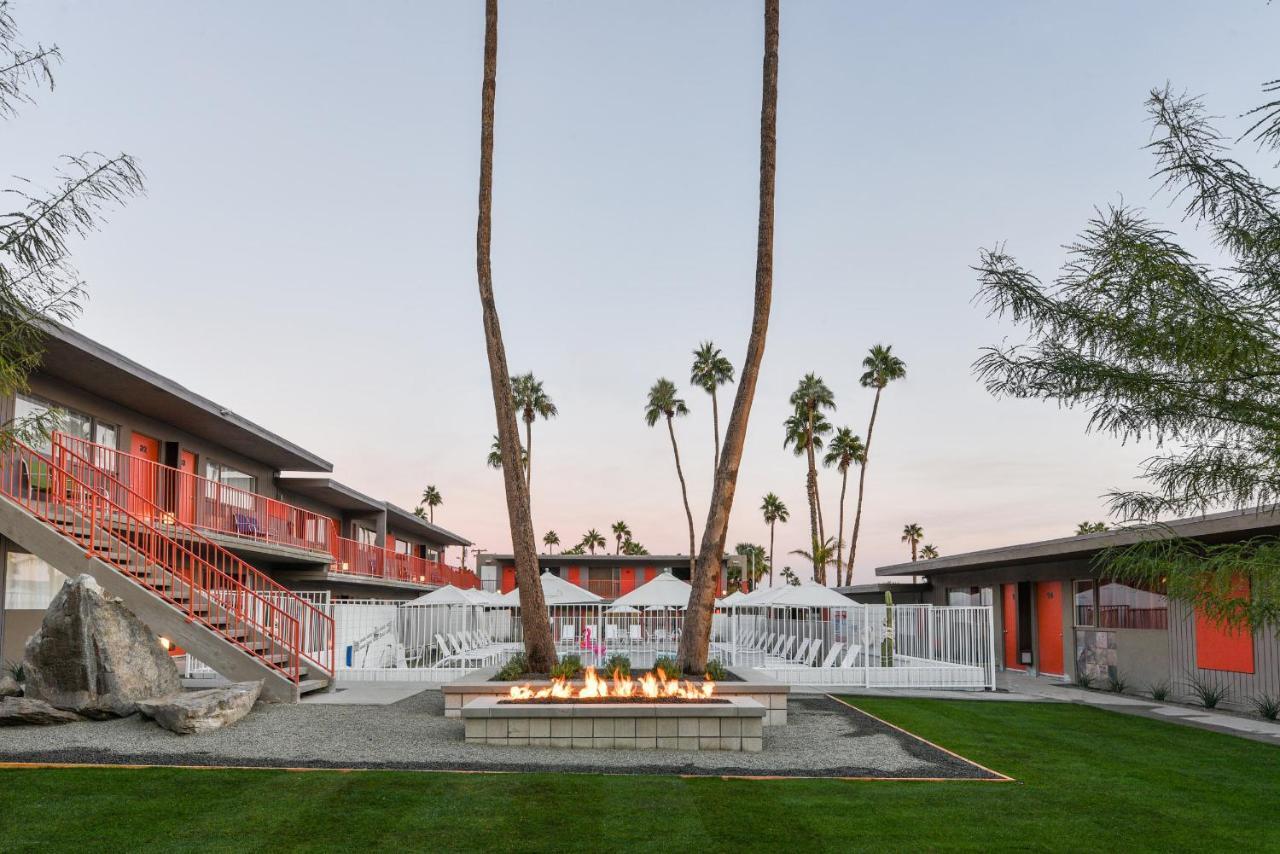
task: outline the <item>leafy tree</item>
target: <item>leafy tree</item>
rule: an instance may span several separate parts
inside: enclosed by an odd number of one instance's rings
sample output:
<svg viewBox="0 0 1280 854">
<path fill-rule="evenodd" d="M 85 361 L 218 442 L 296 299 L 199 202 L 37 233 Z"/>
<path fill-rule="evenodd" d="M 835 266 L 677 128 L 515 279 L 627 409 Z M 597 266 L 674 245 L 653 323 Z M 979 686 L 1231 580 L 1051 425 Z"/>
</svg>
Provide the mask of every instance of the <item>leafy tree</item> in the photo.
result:
<svg viewBox="0 0 1280 854">
<path fill-rule="evenodd" d="M 487 458 L 487 466 L 491 468 L 501 470 L 502 468 L 502 455 L 501 448 L 498 436 L 495 435 Z M 528 457 L 527 452 L 522 446 L 520 450 L 521 463 L 523 469 L 528 467 Z"/>
<path fill-rule="evenodd" d="M 909 543 L 911 552 L 911 559 L 914 563 L 918 558 L 918 546 L 923 536 L 923 532 L 921 526 L 917 523 L 910 523 L 905 525 L 902 534 L 901 541 Z"/>
<path fill-rule="evenodd" d="M 920 557 L 926 560 L 930 560 L 939 557 L 939 551 L 933 544 L 926 544 L 920 548 Z"/>
<path fill-rule="evenodd" d="M 1045 285 L 1000 246 L 982 252 L 976 269 L 981 283 L 979 296 L 993 314 L 1011 319 L 1026 331 L 1026 342 L 987 348 L 974 366 L 993 395 L 1047 400 L 1089 412 L 1088 429 L 1129 441 L 1153 441 L 1156 451 L 1139 468 L 1147 488 L 1112 492 L 1110 512 L 1122 522 L 1156 523 L 1168 517 L 1271 504 L 1280 499 L 1280 220 L 1276 190 L 1231 156 L 1229 140 L 1216 130 L 1199 98 L 1175 94 L 1168 87 L 1151 91 L 1146 104 L 1154 129 L 1150 149 L 1162 187 L 1183 203 L 1183 218 L 1212 240 L 1220 263 L 1200 260 L 1179 243 L 1176 235 L 1133 208 L 1114 207 L 1098 212 L 1068 249 L 1068 260 L 1052 284 Z M 1280 541 L 1270 537 L 1223 545 L 1208 545 L 1174 537 L 1157 523 L 1137 545 L 1104 551 L 1099 565 L 1109 576 L 1167 587 L 1168 594 L 1230 624 L 1255 626 L 1280 622 Z M 1253 112 L 1260 118 L 1245 132 L 1261 145 L 1280 149 L 1280 103 L 1273 101 Z"/>
<path fill-rule="evenodd" d="M 614 534 L 616 542 L 616 553 L 621 555 L 623 540 L 629 540 L 633 534 L 626 522 L 621 520 L 614 523 L 611 527 L 612 533 Z"/>
<path fill-rule="evenodd" d="M 784 445 L 793 444 L 797 455 L 804 454 L 807 464 L 806 492 L 809 505 L 811 538 L 811 553 L 816 554 L 820 544 L 826 540 L 823 524 L 820 497 L 818 489 L 816 450 L 821 447 L 821 436 L 832 429 L 822 416 L 822 409 L 835 409 L 834 396 L 821 378 L 810 372 L 802 378 L 789 400 L 795 411 L 784 424 L 786 431 Z M 825 574 L 825 568 L 814 565 L 814 579 L 820 582 Z"/>
<path fill-rule="evenodd" d="M 839 506 L 839 523 L 836 541 L 837 550 L 835 563 L 837 583 L 841 583 L 841 570 L 843 554 L 843 529 L 845 514 L 845 501 L 849 468 L 856 464 L 861 465 L 865 457 L 865 448 L 860 438 L 847 427 L 842 427 L 837 430 L 823 458 L 824 467 L 836 466 L 841 475 L 841 490 Z M 851 584 L 851 572 L 844 579 L 843 584 Z"/>
<path fill-rule="evenodd" d="M 686 416 L 689 411 L 685 401 L 677 396 L 677 388 L 671 380 L 661 378 L 650 388 L 645 410 L 645 421 L 651 428 L 664 418 L 667 424 L 688 524 L 691 576 L 695 570 L 696 564 L 695 535 L 685 479 L 683 473 L 673 424 L 675 416 Z"/>
<path fill-rule="evenodd" d="M 718 410 L 717 387 L 734 381 L 734 366 L 711 341 L 706 341 L 693 351 L 694 359 L 691 369 L 691 384 L 703 389 L 711 396 L 712 404 L 714 443 L 714 465 L 718 465 L 720 453 L 720 434 Z"/>
<path fill-rule="evenodd" d="M 1077 536 L 1089 534 L 1106 532 L 1109 526 L 1104 522 L 1090 522 L 1086 521 L 1078 524 L 1074 534 Z"/>
<path fill-rule="evenodd" d="M 6 192 L 19 202 L 14 210 L 0 215 L 0 396 L 9 398 L 27 388 L 27 379 L 43 358 L 43 336 L 50 321 L 69 323 L 79 314 L 86 287 L 70 260 L 70 242 L 98 228 L 105 209 L 115 207 L 143 191 L 144 176 L 132 157 L 124 153 L 111 157 L 91 152 L 63 157 L 53 188 L 45 191 L 24 179 Z M 23 105 L 34 103 L 35 91 L 54 88 L 53 67 L 63 60 L 58 46 L 26 48 L 19 41 L 19 32 L 6 2 L 0 2 L 0 118 L 13 119 Z M 53 411 L 7 423 L 0 430 L 0 444 L 44 436 L 59 425 L 62 413 Z"/>
<path fill-rule="evenodd" d="M 865 481 L 870 454 L 873 434 L 882 393 L 889 383 L 906 378 L 906 364 L 892 352 L 892 345 L 874 345 L 862 362 L 864 372 L 860 378 L 860 385 L 865 388 L 875 388 L 875 393 L 872 411 L 869 422 L 859 477 L 858 494 L 847 569 L 846 583 L 851 583 L 865 495 Z"/>
<path fill-rule="evenodd" d="M 542 540 L 544 544 L 548 549 L 550 553 L 554 553 L 554 547 L 560 545 L 560 539 L 557 532 L 556 533 L 553 529 L 545 534 Z"/>
<path fill-rule="evenodd" d="M 771 570 L 769 563 L 769 557 L 763 546 L 746 542 L 735 545 L 735 553 L 746 558 L 746 579 L 750 589 L 754 590 L 765 573 Z"/>
<path fill-rule="evenodd" d="M 741 372 L 716 471 L 699 553 L 694 562 L 690 594 L 678 649 L 678 662 L 686 673 L 705 673 L 710 642 L 715 593 L 721 571 L 728 528 L 748 423 L 765 348 L 773 288 L 773 255 L 779 16 L 779 0 L 764 0 L 762 83 L 760 126 L 759 208 L 756 246 L 757 252 L 752 321 Z"/>
<path fill-rule="evenodd" d="M 825 573 L 820 571 L 834 562 L 836 553 L 836 545 L 833 538 L 828 538 L 813 551 L 799 550 L 793 550 L 791 554 L 799 556 L 810 562 L 814 568 L 813 581 L 820 584 L 825 584 Z"/>
<path fill-rule="evenodd" d="M 589 550 L 594 556 L 596 548 L 604 548 L 606 544 L 606 540 L 598 530 L 591 528 L 583 537 L 580 543 L 581 546 Z"/>
<path fill-rule="evenodd" d="M 508 364 L 494 295 L 491 258 L 493 156 L 496 85 L 498 0 L 486 0 L 481 103 L 479 194 L 477 225 L 477 281 L 482 310 L 482 320 L 501 455 L 508 516 L 511 531 L 516 578 L 519 591 L 526 663 L 531 672 L 549 672 L 556 662 L 555 646 L 539 575 L 537 548 L 531 517 L 527 477 L 521 477 L 519 432 Z"/>
<path fill-rule="evenodd" d="M 520 413 L 525 426 L 525 441 L 523 454 L 526 488 L 531 491 L 532 425 L 537 418 L 548 419 L 559 414 L 557 408 L 545 391 L 542 382 L 536 379 L 532 372 L 511 377 L 511 385 L 513 404 Z"/>
<path fill-rule="evenodd" d="M 442 497 L 436 486 L 430 484 L 423 492 L 421 501 L 428 509 L 429 521 L 434 522 L 434 509 L 443 503 Z"/>
<path fill-rule="evenodd" d="M 773 582 L 773 565 L 775 541 L 775 532 L 776 524 L 780 522 L 784 524 L 789 521 L 789 511 L 786 505 L 776 494 L 769 492 L 764 497 L 760 508 L 765 522 L 770 527 L 770 542 L 768 560 L 770 583 L 771 587 Z"/>
</svg>

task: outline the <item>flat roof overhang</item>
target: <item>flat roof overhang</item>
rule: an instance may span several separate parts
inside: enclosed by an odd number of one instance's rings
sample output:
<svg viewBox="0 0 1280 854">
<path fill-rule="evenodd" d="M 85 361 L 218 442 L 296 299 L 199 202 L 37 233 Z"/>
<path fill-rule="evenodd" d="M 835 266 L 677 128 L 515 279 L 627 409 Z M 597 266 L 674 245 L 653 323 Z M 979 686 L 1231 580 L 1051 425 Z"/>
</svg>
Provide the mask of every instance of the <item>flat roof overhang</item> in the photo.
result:
<svg viewBox="0 0 1280 854">
<path fill-rule="evenodd" d="M 412 512 L 388 502 L 383 502 L 387 515 L 387 524 L 389 530 L 420 536 L 433 543 L 448 546 L 471 546 L 472 542 L 450 531 L 419 517 Z"/>
<path fill-rule="evenodd" d="M 1155 524 L 1122 528 L 1105 532 L 1014 545 L 879 567 L 875 569 L 876 576 L 930 576 L 1051 563 L 1087 563 L 1107 548 L 1131 545 L 1146 541 L 1188 537 L 1211 543 L 1239 541 L 1258 536 L 1280 534 L 1280 506 L 1274 505 L 1256 510 L 1230 511 Z"/>
<path fill-rule="evenodd" d="M 584 555 L 540 554 L 538 563 L 543 567 L 584 566 L 632 566 L 637 567 L 660 566 L 688 566 L 690 559 L 689 555 L 624 555 L 610 554 Z M 513 564 L 515 559 L 513 554 L 485 554 L 481 561 Z"/>
<path fill-rule="evenodd" d="M 282 488 L 340 510 L 352 512 L 378 513 L 383 511 L 384 503 L 368 496 L 331 478 L 326 477 L 279 475 L 275 479 L 278 486 Z"/>
<path fill-rule="evenodd" d="M 331 472 L 331 463 L 210 400 L 61 324 L 50 323 L 46 325 L 41 372 L 100 396 L 121 401 L 144 415 L 173 425 L 186 432 L 229 449 L 249 459 L 268 464 L 279 470 Z"/>
</svg>

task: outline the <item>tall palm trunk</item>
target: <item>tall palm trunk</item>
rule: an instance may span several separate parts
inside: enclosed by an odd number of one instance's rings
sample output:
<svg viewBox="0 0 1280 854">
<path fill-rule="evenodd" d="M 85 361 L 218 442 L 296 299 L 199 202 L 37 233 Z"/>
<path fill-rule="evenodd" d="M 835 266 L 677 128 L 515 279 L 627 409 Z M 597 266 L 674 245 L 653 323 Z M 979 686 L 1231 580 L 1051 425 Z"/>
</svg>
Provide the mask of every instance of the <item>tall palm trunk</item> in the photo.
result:
<svg viewBox="0 0 1280 854">
<path fill-rule="evenodd" d="M 521 466 L 517 418 L 511 396 L 510 375 L 493 290 L 490 250 L 491 243 L 494 116 L 496 92 L 498 0 L 486 0 L 479 198 L 477 228 L 477 274 L 485 337 L 503 466 L 505 491 L 520 601 L 526 660 L 532 672 L 547 672 L 556 660 L 552 631 L 538 574 L 538 559 L 530 512 L 527 481 L 519 475 Z"/>
<path fill-rule="evenodd" d="M 839 521 L 838 526 L 836 570 L 835 575 L 837 584 L 841 584 L 843 537 L 843 528 L 845 516 L 845 502 L 847 487 L 847 465 L 842 471 L 842 479 L 839 508 Z"/>
<path fill-rule="evenodd" d="M 718 413 L 718 403 L 716 390 L 713 384 L 711 395 L 713 406 L 713 417 L 714 447 L 713 472 L 719 463 L 720 455 L 720 435 Z"/>
<path fill-rule="evenodd" d="M 806 483 L 810 514 L 812 544 L 810 553 L 813 557 L 813 578 L 816 583 L 824 583 L 825 568 L 818 565 L 819 545 L 826 542 L 823 535 L 818 492 L 816 458 L 813 441 L 814 412 L 811 407 L 808 414 L 808 438 L 806 444 L 806 456 L 808 469 Z"/>
<path fill-rule="evenodd" d="M 774 564 L 775 532 L 776 522 L 770 522 L 770 541 L 769 564 L 769 569 L 770 587 L 772 587 L 774 578 L 773 574 Z"/>
<path fill-rule="evenodd" d="M 873 408 L 868 428 L 862 463 L 860 468 L 857 503 L 854 523 L 851 535 L 850 554 L 846 574 L 846 585 L 851 585 L 863 506 L 864 499 L 865 479 L 869 461 L 873 432 L 882 388 L 878 387 L 873 402 Z"/>
<path fill-rule="evenodd" d="M 688 527 L 690 550 L 689 554 L 691 578 L 695 575 L 696 568 L 696 554 L 694 526 L 687 493 L 686 482 L 682 470 L 677 441 L 675 436 L 672 417 L 667 415 L 667 421 L 678 476 L 681 487 L 683 502 L 686 513 Z"/>
<path fill-rule="evenodd" d="M 756 274 L 752 324 L 742 371 L 713 484 L 713 488 L 678 651 L 678 657 L 685 673 L 705 673 L 710 638 L 714 599 L 721 572 L 727 531 L 750 413 L 766 343 L 773 284 L 773 254 L 779 18 L 779 0 L 765 0 L 760 143 L 759 205 Z"/>
<path fill-rule="evenodd" d="M 529 496 L 530 514 L 531 517 L 531 478 L 532 456 L 532 442 L 531 433 L 532 419 L 526 418 L 525 423 L 526 430 L 525 449 L 524 453 L 525 459 L 525 480 L 526 490 Z"/>
</svg>

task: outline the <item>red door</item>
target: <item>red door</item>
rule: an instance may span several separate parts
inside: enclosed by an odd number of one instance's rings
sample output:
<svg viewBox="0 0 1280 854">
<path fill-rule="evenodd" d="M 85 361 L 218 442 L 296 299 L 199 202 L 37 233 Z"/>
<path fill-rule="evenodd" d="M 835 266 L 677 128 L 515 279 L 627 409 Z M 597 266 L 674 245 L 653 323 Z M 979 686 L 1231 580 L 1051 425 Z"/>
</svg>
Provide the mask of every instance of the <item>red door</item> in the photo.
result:
<svg viewBox="0 0 1280 854">
<path fill-rule="evenodd" d="M 144 463 L 134 461 L 130 463 L 132 470 L 129 479 L 129 486 L 138 497 L 133 503 L 139 505 L 132 510 L 137 514 L 149 519 L 154 514 L 153 507 L 156 501 L 157 477 L 160 449 L 160 444 L 158 440 L 141 433 L 133 432 L 129 453 L 150 462 Z"/>
<path fill-rule="evenodd" d="M 182 450 L 179 455 L 179 470 L 177 490 L 177 510 L 179 521 L 188 524 L 195 524 L 196 493 L 196 473 L 197 457 L 193 452 Z"/>
<path fill-rule="evenodd" d="M 1017 591 L 1017 584 L 1004 584 L 1003 589 L 1002 612 L 1004 651 L 1004 660 L 1006 669 L 1020 670 L 1024 669 L 1020 663 L 1018 644 L 1018 625 L 1017 616 L 1018 612 Z"/>
<path fill-rule="evenodd" d="M 1036 584 L 1036 612 L 1038 653 L 1037 664 L 1039 673 L 1054 675 L 1062 675 L 1064 671 L 1063 598 L 1064 585 L 1060 582 L 1041 582 Z"/>
</svg>

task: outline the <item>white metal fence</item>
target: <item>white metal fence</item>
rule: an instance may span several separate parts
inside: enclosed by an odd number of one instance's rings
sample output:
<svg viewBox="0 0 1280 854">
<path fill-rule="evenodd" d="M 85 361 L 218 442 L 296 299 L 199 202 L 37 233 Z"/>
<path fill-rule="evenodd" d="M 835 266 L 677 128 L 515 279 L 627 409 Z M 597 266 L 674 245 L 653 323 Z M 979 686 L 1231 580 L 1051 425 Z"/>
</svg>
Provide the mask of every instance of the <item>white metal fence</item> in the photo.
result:
<svg viewBox="0 0 1280 854">
<path fill-rule="evenodd" d="M 718 610 L 713 619 L 710 657 L 726 665 L 752 668 L 787 683 L 876 687 L 981 689 L 995 687 L 993 611 L 987 606 L 896 605 L 890 630 L 886 606 L 851 603 L 847 608 L 747 608 Z M 460 605 L 415 605 L 393 600 L 329 601 L 326 593 L 308 593 L 310 601 L 327 609 L 335 621 L 338 680 L 449 682 L 479 667 L 501 664 L 523 649 L 523 636 L 519 608 Z M 675 656 L 683 623 L 683 612 L 675 609 L 614 609 L 607 604 L 550 606 L 548 610 L 559 655 L 579 655 L 584 665 L 603 666 L 611 654 L 627 655 L 634 669 L 649 669 L 661 656 Z M 187 666 L 188 676 L 215 675 L 193 659 Z"/>
</svg>

